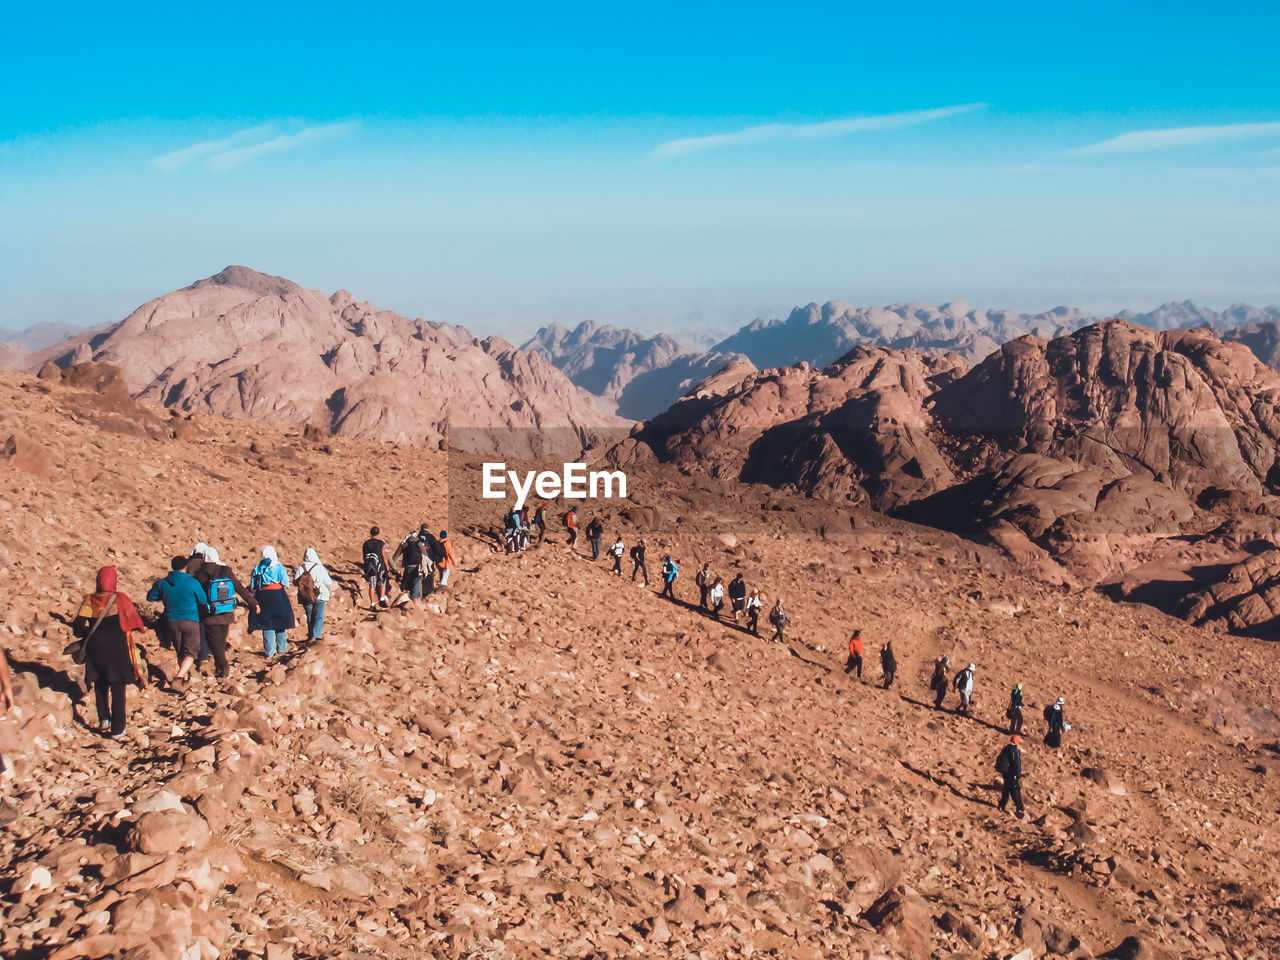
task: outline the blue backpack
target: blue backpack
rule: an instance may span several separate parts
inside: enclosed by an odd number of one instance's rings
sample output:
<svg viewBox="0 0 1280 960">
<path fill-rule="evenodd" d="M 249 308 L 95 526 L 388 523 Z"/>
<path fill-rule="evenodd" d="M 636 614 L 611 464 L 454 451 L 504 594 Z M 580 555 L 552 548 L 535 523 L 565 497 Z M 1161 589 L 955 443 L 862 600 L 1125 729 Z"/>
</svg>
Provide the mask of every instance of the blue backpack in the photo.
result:
<svg viewBox="0 0 1280 960">
<path fill-rule="evenodd" d="M 229 613 L 234 610 L 236 603 L 234 584 L 229 578 L 219 578 L 210 581 L 207 592 L 211 612 L 215 615 Z"/>
</svg>

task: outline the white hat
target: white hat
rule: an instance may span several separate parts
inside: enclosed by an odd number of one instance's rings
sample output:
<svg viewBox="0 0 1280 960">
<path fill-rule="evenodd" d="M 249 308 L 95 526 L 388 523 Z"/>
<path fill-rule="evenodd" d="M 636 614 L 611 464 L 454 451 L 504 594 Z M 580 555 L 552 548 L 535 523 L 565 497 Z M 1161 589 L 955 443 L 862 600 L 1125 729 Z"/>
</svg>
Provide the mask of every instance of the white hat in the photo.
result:
<svg viewBox="0 0 1280 960">
<path fill-rule="evenodd" d="M 970 663 L 967 669 L 971 671 L 975 670 L 976 669 L 976 665 L 974 663 Z"/>
<path fill-rule="evenodd" d="M 1059 697 L 1056 702 L 1056 705 L 1064 705 L 1065 703 L 1065 698 L 1063 697 Z"/>
</svg>

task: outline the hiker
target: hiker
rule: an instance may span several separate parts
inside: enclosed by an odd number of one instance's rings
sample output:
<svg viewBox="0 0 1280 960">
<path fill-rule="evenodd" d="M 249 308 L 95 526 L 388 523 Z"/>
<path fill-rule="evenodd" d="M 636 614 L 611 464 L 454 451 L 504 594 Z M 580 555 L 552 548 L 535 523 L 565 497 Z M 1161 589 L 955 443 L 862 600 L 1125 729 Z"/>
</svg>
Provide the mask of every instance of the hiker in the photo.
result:
<svg viewBox="0 0 1280 960">
<path fill-rule="evenodd" d="M 315 548 L 307 548 L 304 553 L 303 560 L 295 571 L 294 580 L 299 602 L 306 618 L 306 636 L 313 641 L 322 640 L 323 628 L 326 607 L 334 582 L 319 558 Z"/>
<path fill-rule="evenodd" d="M 189 560 L 187 556 L 175 556 L 172 560 L 170 573 L 153 584 L 146 595 L 148 602 L 162 602 L 168 627 L 168 634 L 178 660 L 178 668 L 170 684 L 184 683 L 200 651 L 200 622 L 202 614 L 208 610 L 208 598 L 198 581 L 186 572 Z"/>
<path fill-rule="evenodd" d="M 591 548 L 593 561 L 598 560 L 600 552 L 600 542 L 603 532 L 603 525 L 599 518 L 593 518 L 588 524 L 585 532 Z"/>
<path fill-rule="evenodd" d="M 724 604 L 725 587 L 722 578 L 716 577 L 709 591 L 709 598 L 712 615 L 719 619 L 721 618 L 721 614 Z"/>
<path fill-rule="evenodd" d="M 880 657 L 883 676 L 883 687 L 886 691 L 891 687 L 896 673 L 897 665 L 896 657 L 892 647 L 892 639 L 886 641 L 880 652 Z"/>
<path fill-rule="evenodd" d="M 274 546 L 263 546 L 261 559 L 252 572 L 249 582 L 259 609 L 248 618 L 248 632 L 261 631 L 265 657 L 270 660 L 287 652 L 287 631 L 296 625 L 295 615 L 288 595 L 289 577 L 287 570 L 278 560 Z"/>
<path fill-rule="evenodd" d="M 708 608 L 708 596 L 713 579 L 708 560 L 694 578 L 700 592 L 699 609 L 706 611 Z"/>
<path fill-rule="evenodd" d="M 422 570 L 424 563 L 424 551 L 418 530 L 411 530 L 397 547 L 392 558 L 392 562 L 399 562 L 401 566 L 400 586 L 402 591 L 407 593 L 414 599 L 421 597 L 422 587 Z M 303 602 L 300 595 L 299 601 Z"/>
<path fill-rule="evenodd" d="M 1003 785 L 998 810 L 1004 811 L 1009 800 L 1013 800 L 1017 817 L 1025 815 L 1020 783 L 1022 772 L 1022 763 L 1019 745 L 1023 739 L 1015 733 L 998 756 L 995 765 L 996 770 L 1002 775 Z"/>
<path fill-rule="evenodd" d="M 967 667 L 957 672 L 952 684 L 959 693 L 960 701 L 955 712 L 968 716 L 970 709 L 974 683 L 974 673 L 976 666 L 971 662 Z"/>
<path fill-rule="evenodd" d="M 863 660 L 864 646 L 860 629 L 854 629 L 849 642 L 849 653 L 844 670 L 845 675 L 855 671 L 859 681 L 863 675 Z"/>
<path fill-rule="evenodd" d="M 133 636 L 146 628 L 130 597 L 117 590 L 117 570 L 108 566 L 98 570 L 95 592 L 85 597 L 72 622 L 72 634 L 81 641 L 81 657 L 86 665 L 86 680 L 94 685 L 99 729 L 117 741 L 125 738 L 126 714 L 126 685 L 135 682 L 145 686 L 147 681 L 145 669 L 138 655 Z M 6 683 L 6 699 L 12 704 L 12 694 Z"/>
<path fill-rule="evenodd" d="M 207 559 L 207 551 L 211 548 L 205 542 L 198 542 L 192 547 L 185 570 L 190 575 L 199 579 L 198 574 Z M 212 656 L 212 650 L 207 637 L 207 631 L 205 625 L 205 620 L 202 616 L 199 626 L 200 639 L 199 650 L 195 663 L 196 669 L 202 672 L 204 665 Z"/>
<path fill-rule="evenodd" d="M 14 704 L 11 675 L 7 657 L 7 651 L 0 646 L 0 717 L 6 716 L 12 708 Z"/>
<path fill-rule="evenodd" d="M 665 555 L 662 569 L 663 581 L 663 587 L 661 595 L 669 598 L 675 601 L 674 590 L 674 584 L 679 574 L 677 565 L 670 554 Z"/>
<path fill-rule="evenodd" d="M 616 534 L 615 541 L 610 549 L 610 553 L 613 557 L 613 566 L 611 572 L 620 577 L 622 573 L 621 565 L 625 550 L 625 545 L 620 533 Z"/>
<path fill-rule="evenodd" d="M 568 531 L 568 537 L 567 544 L 570 548 L 576 546 L 579 526 L 578 517 L 576 507 L 570 507 L 564 517 L 564 523 Z"/>
<path fill-rule="evenodd" d="M 744 610 L 747 593 L 747 588 L 742 574 L 738 573 L 730 583 L 727 590 L 734 622 L 738 623 Z"/>
<path fill-rule="evenodd" d="M 934 671 L 929 684 L 930 689 L 934 691 L 935 700 L 934 701 L 935 709 L 941 709 L 949 688 L 949 657 L 943 655 L 935 662 Z"/>
<path fill-rule="evenodd" d="M 1064 716 L 1065 698 L 1059 697 L 1055 703 L 1045 708 L 1044 717 L 1048 724 L 1048 731 L 1044 739 L 1045 745 L 1058 750 L 1061 746 L 1063 733 L 1071 729 Z"/>
<path fill-rule="evenodd" d="M 769 616 L 769 622 L 775 629 L 775 633 L 771 640 L 777 643 L 785 643 L 785 631 L 789 621 L 784 609 L 783 599 L 779 596 Z"/>
<path fill-rule="evenodd" d="M 632 582 L 635 581 L 638 572 L 641 577 L 641 587 L 645 587 L 649 578 L 646 562 L 646 556 L 647 540 L 643 538 L 630 550 L 630 557 L 633 562 Z"/>
<path fill-rule="evenodd" d="M 443 555 L 436 565 L 440 572 L 440 586 L 447 586 L 451 569 L 458 563 L 451 542 L 448 538 L 447 531 L 441 530 L 438 537 L 440 548 Z"/>
<path fill-rule="evenodd" d="M 518 551 L 521 522 L 518 514 L 513 507 L 504 516 L 504 537 L 505 553 L 510 554 Z"/>
<path fill-rule="evenodd" d="M 542 544 L 546 536 L 548 515 L 547 507 L 544 502 L 536 510 L 534 514 L 534 522 L 537 528 L 537 544 Z"/>
<path fill-rule="evenodd" d="M 1006 717 L 1010 720 L 1009 731 L 1012 736 L 1021 734 L 1023 726 L 1023 683 L 1017 683 L 1011 692 L 1009 705 L 1006 712 Z"/>
<path fill-rule="evenodd" d="M 206 594 L 208 609 L 201 621 L 215 668 L 215 677 L 225 678 L 229 671 L 227 653 L 229 628 L 234 618 L 237 595 L 243 601 L 248 609 L 255 612 L 259 610 L 259 604 L 240 582 L 229 567 L 221 563 L 218 551 L 212 547 L 206 547 L 200 568 L 193 574 Z"/>
<path fill-rule="evenodd" d="M 423 597 L 433 593 L 435 589 L 435 576 L 440 562 L 446 559 L 447 553 L 444 546 L 430 531 L 428 525 L 424 523 L 419 528 L 419 540 L 424 546 L 424 570 Z"/>
<path fill-rule="evenodd" d="M 746 600 L 745 606 L 748 620 L 748 628 L 754 636 L 759 636 L 758 623 L 763 603 L 758 589 L 752 589 Z"/>
<path fill-rule="evenodd" d="M 389 580 L 392 570 L 385 552 L 385 542 L 379 537 L 380 531 L 376 525 L 370 528 L 370 536 L 362 545 L 361 550 L 364 578 L 368 586 L 370 609 L 376 610 L 380 602 L 385 606 L 388 602 L 388 592 Z"/>
</svg>

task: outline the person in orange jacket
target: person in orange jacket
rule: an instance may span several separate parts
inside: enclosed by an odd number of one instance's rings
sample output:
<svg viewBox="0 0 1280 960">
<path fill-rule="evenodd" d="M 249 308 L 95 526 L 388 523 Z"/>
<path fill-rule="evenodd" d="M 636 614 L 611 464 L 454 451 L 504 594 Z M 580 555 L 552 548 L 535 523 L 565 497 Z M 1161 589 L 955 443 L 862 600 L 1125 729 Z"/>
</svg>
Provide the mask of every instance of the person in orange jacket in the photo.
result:
<svg viewBox="0 0 1280 960">
<path fill-rule="evenodd" d="M 437 562 L 437 568 L 441 571 L 440 586 L 448 586 L 450 571 L 458 563 L 453 548 L 452 543 L 448 538 L 447 531 L 441 530 L 438 539 L 444 553 L 444 558 Z"/>
<path fill-rule="evenodd" d="M 855 671 L 860 681 L 862 679 L 863 657 L 864 648 L 860 630 L 855 628 L 849 642 L 849 655 L 844 670 L 845 674 Z"/>
</svg>

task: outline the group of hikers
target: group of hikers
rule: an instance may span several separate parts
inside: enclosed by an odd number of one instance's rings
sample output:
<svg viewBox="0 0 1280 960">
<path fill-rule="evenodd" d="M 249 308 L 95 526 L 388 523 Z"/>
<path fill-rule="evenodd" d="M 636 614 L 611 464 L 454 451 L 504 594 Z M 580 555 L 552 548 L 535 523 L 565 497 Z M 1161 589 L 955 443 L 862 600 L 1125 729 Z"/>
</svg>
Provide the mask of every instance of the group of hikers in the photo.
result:
<svg viewBox="0 0 1280 960">
<path fill-rule="evenodd" d="M 322 640 L 327 605 L 336 584 L 314 547 L 307 548 L 292 573 L 280 562 L 275 546 L 264 546 L 246 586 L 221 559 L 217 549 L 200 541 L 188 554 L 172 558 L 169 572 L 151 585 L 144 598 L 161 606 L 162 612 L 154 628 L 162 646 L 173 649 L 178 664 L 168 683 L 176 692 L 185 689 L 195 668 L 211 660 L 216 678 L 229 676 L 228 635 L 238 605 L 248 609 L 247 631 L 261 633 L 264 657 L 268 662 L 289 653 L 288 633 L 300 624 L 289 590 L 294 589 L 306 641 Z M 150 685 L 150 668 L 138 641 L 147 628 L 132 599 L 119 589 L 117 569 L 107 566 L 98 571 L 95 591 L 84 598 L 70 626 L 77 641 L 67 649 L 85 668 L 85 684 L 94 689 L 99 730 L 117 741 L 126 738 L 126 689 L 129 684 Z M 404 593 L 415 598 L 434 592 L 437 572 L 440 586 L 446 586 L 457 559 L 445 530 L 434 536 L 425 524 L 406 535 L 389 561 L 376 525 L 361 548 L 361 570 L 371 609 L 387 605 L 393 562 L 400 562 L 399 582 Z"/>
</svg>

